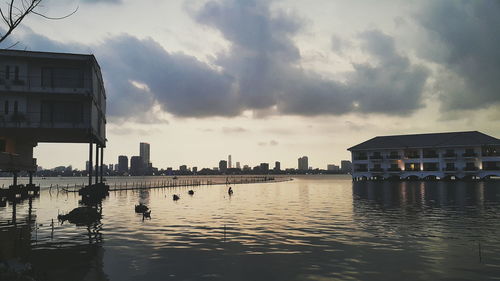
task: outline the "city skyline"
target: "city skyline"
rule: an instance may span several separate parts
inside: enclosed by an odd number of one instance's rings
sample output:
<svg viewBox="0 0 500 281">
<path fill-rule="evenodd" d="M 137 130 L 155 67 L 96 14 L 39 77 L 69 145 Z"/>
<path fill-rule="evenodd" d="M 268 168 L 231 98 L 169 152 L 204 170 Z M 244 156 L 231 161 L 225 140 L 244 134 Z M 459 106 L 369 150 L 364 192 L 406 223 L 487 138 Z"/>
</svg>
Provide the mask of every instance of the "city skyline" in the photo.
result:
<svg viewBox="0 0 500 281">
<path fill-rule="evenodd" d="M 284 166 L 293 166 L 298 155 L 309 155 L 312 166 L 321 167 L 349 158 L 348 147 L 370 137 L 385 135 L 477 130 L 499 138 L 500 103 L 496 46 L 498 39 L 487 34 L 496 34 L 498 5 L 493 1 L 382 1 L 372 2 L 318 1 L 313 4 L 299 1 L 188 1 L 110 1 L 71 0 L 41 8 L 41 12 L 64 14 L 79 4 L 79 10 L 62 24 L 35 17 L 28 18 L 11 36 L 5 47 L 20 41 L 15 47 L 19 50 L 94 53 L 102 68 L 107 97 L 107 142 L 105 162 L 115 158 L 135 143 L 146 141 L 156 148 L 150 159 L 159 166 L 178 166 L 188 162 L 198 166 L 213 166 L 213 161 L 231 153 L 234 159 L 245 159 L 251 166 L 280 159 Z M 35 149 L 35 156 L 41 166 L 51 167 L 70 163 L 82 169 L 87 149 L 84 145 L 40 144 Z M 148 13 L 152 21 L 130 22 L 136 13 Z M 117 11 L 124 16 L 117 20 L 108 17 Z M 56 147 L 62 157 L 51 157 Z"/>
</svg>

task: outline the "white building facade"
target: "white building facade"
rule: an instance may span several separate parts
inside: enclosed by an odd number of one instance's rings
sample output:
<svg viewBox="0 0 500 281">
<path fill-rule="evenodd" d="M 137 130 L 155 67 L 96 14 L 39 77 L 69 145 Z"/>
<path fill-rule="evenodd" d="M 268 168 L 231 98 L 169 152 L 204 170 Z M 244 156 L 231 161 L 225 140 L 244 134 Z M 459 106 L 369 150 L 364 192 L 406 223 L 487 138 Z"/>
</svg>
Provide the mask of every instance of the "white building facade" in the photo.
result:
<svg viewBox="0 0 500 281">
<path fill-rule="evenodd" d="M 500 177 L 500 140 L 476 131 L 464 132 L 391 136 L 377 137 L 347 149 L 352 153 L 353 170 L 352 175 L 354 180 L 371 179 L 485 179 L 493 177 Z"/>
</svg>

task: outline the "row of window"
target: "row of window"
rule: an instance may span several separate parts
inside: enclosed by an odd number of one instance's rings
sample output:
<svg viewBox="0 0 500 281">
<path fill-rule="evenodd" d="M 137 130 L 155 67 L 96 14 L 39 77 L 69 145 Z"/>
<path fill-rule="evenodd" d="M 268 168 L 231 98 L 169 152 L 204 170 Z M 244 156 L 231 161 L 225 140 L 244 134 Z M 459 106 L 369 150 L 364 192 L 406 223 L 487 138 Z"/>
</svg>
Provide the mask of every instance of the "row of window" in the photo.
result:
<svg viewBox="0 0 500 281">
<path fill-rule="evenodd" d="M 41 87 L 62 88 L 83 88 L 84 84 L 84 75 L 83 70 L 78 68 L 44 67 L 41 71 Z M 4 73 L 0 73 L 0 77 L 4 77 L 6 80 L 10 80 L 13 78 L 14 81 L 19 81 L 19 67 L 17 66 L 12 67 L 6 64 Z"/>
<path fill-rule="evenodd" d="M 10 104 L 12 104 L 8 101 L 5 101 L 4 104 L 3 110 L 5 115 L 7 115 L 11 113 L 10 108 Z M 19 107 L 18 101 L 14 101 L 13 104 L 13 113 L 16 114 L 18 113 Z"/>
<path fill-rule="evenodd" d="M 398 151 L 392 151 L 384 157 L 381 152 L 374 152 L 370 155 L 366 152 L 359 152 L 354 154 L 354 160 L 366 160 L 370 159 L 379 160 L 386 158 L 387 159 L 401 159 L 402 157 Z M 424 158 L 439 158 L 440 156 L 436 150 L 423 150 L 422 155 L 419 150 L 408 150 L 404 152 L 404 158 L 420 158 L 421 156 Z M 500 149 L 495 146 L 484 146 L 481 151 L 483 156 L 500 156 Z M 441 157 L 446 158 L 453 158 L 458 156 L 454 149 L 448 149 L 441 153 Z M 462 152 L 462 157 L 477 157 L 478 155 L 473 148 L 467 148 L 463 154 Z"/>
<path fill-rule="evenodd" d="M 439 171 L 440 169 L 438 163 L 423 163 L 422 170 L 419 163 L 406 163 L 404 167 L 404 171 Z M 497 162 L 486 161 L 482 163 L 483 170 L 500 170 L 500 167 Z M 463 170 L 466 171 L 476 171 L 480 169 L 477 167 L 475 162 L 467 162 Z M 442 171 L 456 171 L 457 169 L 454 163 L 446 163 L 446 167 L 443 167 Z M 368 165 L 366 164 L 360 164 L 355 166 L 355 171 L 359 172 L 368 171 Z M 371 168 L 369 170 L 375 172 L 380 172 L 384 171 L 380 164 L 376 164 Z M 391 164 L 387 171 L 402 171 L 398 164 Z"/>
</svg>

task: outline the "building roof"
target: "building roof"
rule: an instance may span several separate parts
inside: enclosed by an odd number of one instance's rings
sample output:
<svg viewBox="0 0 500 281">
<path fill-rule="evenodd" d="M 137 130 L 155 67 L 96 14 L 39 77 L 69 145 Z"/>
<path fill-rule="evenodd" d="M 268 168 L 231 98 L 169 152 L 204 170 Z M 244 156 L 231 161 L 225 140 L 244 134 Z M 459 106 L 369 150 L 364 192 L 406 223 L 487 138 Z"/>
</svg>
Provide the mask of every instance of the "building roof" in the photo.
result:
<svg viewBox="0 0 500 281">
<path fill-rule="evenodd" d="M 489 145 L 500 145 L 500 140 L 480 132 L 476 131 L 467 131 L 465 132 L 456 132 L 438 133 L 420 134 L 404 135 L 382 136 L 376 137 L 349 148 L 350 151 L 355 150 L 384 149 L 411 148 L 436 147 L 466 146 Z"/>
<path fill-rule="evenodd" d="M 87 61 L 91 61 L 97 65 L 100 69 L 100 67 L 94 55 L 92 54 L 86 54 L 64 53 L 49 52 L 33 51 L 17 50 L 5 49 L 0 49 L 0 57 L 4 56 L 7 57 L 24 57 L 28 58 L 49 59 L 62 59 L 66 60 Z"/>
</svg>

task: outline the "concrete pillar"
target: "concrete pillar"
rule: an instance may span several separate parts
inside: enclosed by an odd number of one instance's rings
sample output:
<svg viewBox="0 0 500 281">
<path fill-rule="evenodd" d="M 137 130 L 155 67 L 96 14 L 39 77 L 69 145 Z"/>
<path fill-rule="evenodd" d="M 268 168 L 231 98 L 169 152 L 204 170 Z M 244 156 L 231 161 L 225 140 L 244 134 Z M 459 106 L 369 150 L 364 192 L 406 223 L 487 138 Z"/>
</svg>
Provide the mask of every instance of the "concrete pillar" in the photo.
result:
<svg viewBox="0 0 500 281">
<path fill-rule="evenodd" d="M 96 159 L 95 163 L 96 161 L 95 177 L 95 184 L 97 184 L 99 179 L 98 170 L 99 172 L 99 146 L 100 145 L 96 144 Z"/>
<path fill-rule="evenodd" d="M 103 163 L 104 153 L 104 148 L 105 147 L 101 146 L 101 150 L 100 167 L 100 182 L 103 183 L 103 165 L 104 167 Z"/>
<path fill-rule="evenodd" d="M 88 170 L 89 182 L 89 186 L 93 185 L 92 184 L 92 179 L 93 163 L 92 158 L 93 160 L 93 144 L 91 140 L 89 143 L 89 165 Z"/>
<path fill-rule="evenodd" d="M 16 186 L 17 186 L 18 180 L 18 173 L 19 172 L 15 171 L 13 173 L 13 185 Z"/>
<path fill-rule="evenodd" d="M 33 183 L 33 173 L 31 170 L 29 173 L 29 184 L 32 185 Z"/>
</svg>

